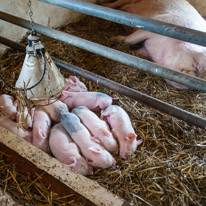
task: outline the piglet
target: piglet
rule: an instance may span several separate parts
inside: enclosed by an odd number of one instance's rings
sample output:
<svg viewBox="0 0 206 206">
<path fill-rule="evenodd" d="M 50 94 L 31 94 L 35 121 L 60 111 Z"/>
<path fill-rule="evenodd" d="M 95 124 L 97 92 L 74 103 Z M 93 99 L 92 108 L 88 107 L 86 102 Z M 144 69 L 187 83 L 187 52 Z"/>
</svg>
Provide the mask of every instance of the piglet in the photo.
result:
<svg viewBox="0 0 206 206">
<path fill-rule="evenodd" d="M 0 112 L 5 115 L 9 117 L 11 120 L 15 120 L 16 119 L 17 109 L 17 103 L 15 102 L 14 101 L 13 97 L 9 95 L 4 94 L 0 96 Z"/>
<path fill-rule="evenodd" d="M 114 153 L 118 153 L 118 145 L 112 134 L 109 129 L 109 127 L 105 121 L 100 119 L 99 118 L 97 115 L 86 107 L 82 106 L 81 106 L 74 108 L 72 111 L 72 113 L 76 114 L 80 119 L 84 125 L 85 125 L 92 135 L 92 140 L 102 145 L 110 152 Z"/>
<path fill-rule="evenodd" d="M 71 76 L 67 79 L 66 77 L 65 79 L 66 85 L 64 89 L 65 91 L 74 92 L 86 92 L 87 90 L 87 88 L 84 83 L 79 80 L 76 76 Z"/>
<path fill-rule="evenodd" d="M 45 105 L 40 107 L 40 110 L 44 111 L 48 114 L 52 121 L 57 122 L 59 122 L 60 121 L 61 113 L 68 112 L 68 108 L 67 105 L 62 102 L 58 100 L 57 101 L 55 100 L 47 100 L 39 102 L 39 105 Z"/>
<path fill-rule="evenodd" d="M 49 144 L 52 154 L 61 162 L 65 164 L 79 173 L 83 175 L 91 175 L 93 174 L 92 167 L 88 165 L 88 164 L 85 158 L 80 155 L 80 152 L 78 146 L 73 142 L 71 138 L 65 130 L 61 123 L 58 123 L 52 127 L 49 140 Z"/>
<path fill-rule="evenodd" d="M 35 110 L 34 115 L 33 131 L 33 140 L 32 144 L 45 152 L 49 154 L 50 154 L 49 143 L 49 141 L 48 140 L 51 128 L 51 121 L 49 117 L 46 112 L 39 110 Z"/>
<path fill-rule="evenodd" d="M 106 94 L 105 94 L 101 92 L 73 92 L 63 91 L 61 96 L 60 99 L 63 102 L 71 109 L 78 106 L 85 106 L 89 108 L 90 110 L 95 111 L 99 110 L 100 109 L 105 109 L 112 104 L 112 98 Z"/>
<path fill-rule="evenodd" d="M 121 158 L 125 159 L 129 158 L 127 157 L 136 151 L 135 150 L 138 148 L 136 147 L 142 143 L 142 140 L 138 140 L 136 139 L 137 135 L 136 135 L 131 123 L 130 119 L 127 113 L 120 107 L 116 105 L 111 105 L 105 110 L 101 112 L 101 119 L 102 119 L 106 118 L 112 129 L 112 132 L 113 134 L 117 139 L 119 143 L 120 147 L 120 154 Z"/>
<path fill-rule="evenodd" d="M 32 141 L 32 134 L 31 132 L 26 130 L 24 131 L 23 129 L 19 128 L 18 129 L 18 125 L 17 123 L 13 121 L 9 118 L 8 117 L 1 114 L 0 119 L 0 126 L 1 126 L 7 129 L 18 136 L 26 140 L 31 143 Z"/>
<path fill-rule="evenodd" d="M 76 144 L 80 147 L 81 152 L 87 160 L 90 165 L 95 167 L 108 168 L 114 166 L 116 163 L 115 159 L 113 158 L 111 154 L 100 145 L 91 140 L 91 136 L 89 132 L 85 126 L 81 123 L 79 118 L 74 114 L 70 113 L 63 113 L 61 117 L 61 122 L 63 126 L 67 132 L 71 137 Z"/>
</svg>

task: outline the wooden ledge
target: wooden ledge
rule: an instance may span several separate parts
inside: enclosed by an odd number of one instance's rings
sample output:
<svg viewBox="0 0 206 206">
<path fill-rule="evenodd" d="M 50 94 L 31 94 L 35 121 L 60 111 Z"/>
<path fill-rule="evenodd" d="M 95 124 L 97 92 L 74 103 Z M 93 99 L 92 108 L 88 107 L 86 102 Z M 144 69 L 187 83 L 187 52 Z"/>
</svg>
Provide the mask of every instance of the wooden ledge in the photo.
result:
<svg viewBox="0 0 206 206">
<path fill-rule="evenodd" d="M 6 129 L 1 127 L 0 128 L 0 149 L 9 155 L 11 154 L 10 163 L 16 163 L 17 168 L 30 173 L 34 175 L 36 173 L 42 176 L 41 181 L 47 185 L 51 185 L 51 190 L 61 195 L 65 195 L 69 192 L 74 194 L 77 198 L 82 197 L 86 203 L 86 205 L 109 206 L 129 206 L 130 204 L 123 199 L 111 193 L 96 182 L 88 178 L 76 173 L 65 165 L 61 163 L 56 159 L 50 156 L 37 148 L 23 139 L 20 138 Z"/>
</svg>

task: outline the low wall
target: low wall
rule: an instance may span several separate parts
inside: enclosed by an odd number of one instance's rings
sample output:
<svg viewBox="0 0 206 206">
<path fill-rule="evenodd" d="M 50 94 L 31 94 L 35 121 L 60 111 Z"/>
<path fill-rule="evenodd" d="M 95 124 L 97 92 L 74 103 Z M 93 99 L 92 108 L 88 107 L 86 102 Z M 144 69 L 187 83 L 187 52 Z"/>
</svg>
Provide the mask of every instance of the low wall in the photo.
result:
<svg viewBox="0 0 206 206">
<path fill-rule="evenodd" d="M 48 4 L 40 2 L 36 0 L 35 1 L 31 1 L 32 5 L 31 4 L 31 8 L 33 12 L 33 19 L 35 23 L 37 23 L 41 24 L 50 28 L 54 28 L 74 22 L 75 22 L 81 19 L 84 15 L 78 12 L 62 8 Z M 0 2 L 0 10 L 7 13 L 23 18 L 29 20 L 28 9 L 27 1 L 25 0 L 3 0 L 1 1 Z M 25 35 L 28 30 L 22 28 L 1 20 L 0 21 L 0 35 L 9 39 L 16 41 L 22 39 Z M 0 44 L 0 53 L 1 53 L 5 50 L 4 46 Z M 97 2 L 96 1 L 96 0 L 84 0 L 91 3 Z"/>
<path fill-rule="evenodd" d="M 36 0 L 37 1 L 32 1 L 32 5 L 33 17 L 34 22 L 41 24 L 50 28 L 54 28 L 59 27 L 66 24 L 80 20 L 84 15 L 78 12 L 66 9 L 40 2 Z M 23 18 L 29 20 L 27 0 L 7 0 L 5 1 L 0 1 L 0 10 L 7 13 Z M 6 22 L 1 20 L 0 21 L 0 32 L 1 36 L 17 41 L 23 38 L 28 30 L 22 28 Z M 206 17 L 206 0 L 188 0 L 201 14 Z M 0 54 L 4 51 L 6 47 L 0 44 Z M 84 0 L 91 3 L 95 3 L 97 0 Z M 103 2 L 106 0 L 98 0 L 98 2 Z"/>
</svg>

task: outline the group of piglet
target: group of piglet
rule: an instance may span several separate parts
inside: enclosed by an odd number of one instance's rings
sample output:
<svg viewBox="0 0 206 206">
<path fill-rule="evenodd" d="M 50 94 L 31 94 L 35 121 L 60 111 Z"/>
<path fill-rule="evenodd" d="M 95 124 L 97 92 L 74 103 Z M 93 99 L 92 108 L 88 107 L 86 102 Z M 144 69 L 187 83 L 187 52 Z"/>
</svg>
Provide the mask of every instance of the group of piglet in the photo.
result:
<svg viewBox="0 0 206 206">
<path fill-rule="evenodd" d="M 30 115 L 26 107 L 23 113 L 25 121 L 22 125 L 24 129 L 18 126 L 19 116 L 22 115 L 18 108 L 17 104 L 11 96 L 4 94 L 0 96 L 0 125 L 6 128 L 12 132 L 23 138 L 45 152 L 51 154 L 64 164 L 78 172 L 84 175 L 93 175 L 93 167 L 108 168 L 114 166 L 117 162 L 110 153 L 120 154 L 121 158 L 126 159 L 136 150 L 138 145 L 142 143 L 142 140 L 138 140 L 128 115 L 121 107 L 112 104 L 113 99 L 106 94 L 99 92 L 88 92 L 86 86 L 76 76 L 70 76 L 66 81 L 66 85 L 57 101 L 39 101 L 37 105 L 43 105 L 31 109 Z M 97 110 L 101 112 L 100 118 L 96 115 Z"/>
</svg>

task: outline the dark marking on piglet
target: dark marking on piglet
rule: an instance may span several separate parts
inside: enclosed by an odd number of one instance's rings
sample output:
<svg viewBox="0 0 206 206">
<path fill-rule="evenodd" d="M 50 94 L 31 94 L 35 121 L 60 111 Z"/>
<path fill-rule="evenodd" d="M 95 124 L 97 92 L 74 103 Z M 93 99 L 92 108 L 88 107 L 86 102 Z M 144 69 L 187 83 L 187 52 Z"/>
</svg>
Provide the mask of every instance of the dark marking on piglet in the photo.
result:
<svg viewBox="0 0 206 206">
<path fill-rule="evenodd" d="M 110 96 L 104 93 L 100 92 L 96 92 L 96 95 L 100 97 L 107 98 L 112 98 Z"/>
<path fill-rule="evenodd" d="M 74 107 L 76 108 L 72 109 L 72 113 L 76 114 L 78 116 L 81 112 L 81 110 L 86 108 L 88 107 L 82 106 L 77 106 L 79 107 Z"/>
<path fill-rule="evenodd" d="M 61 106 L 54 109 L 55 113 L 55 117 L 58 119 L 60 119 L 62 114 L 68 112 L 68 109 L 66 105 L 64 104 L 65 105 L 61 105 Z"/>
<path fill-rule="evenodd" d="M 63 126 L 69 135 L 72 137 L 72 133 L 75 133 L 83 129 L 84 129 L 80 122 L 80 119 L 74 114 L 67 112 L 69 113 L 65 113 L 61 115 L 61 122 Z"/>
</svg>

